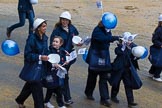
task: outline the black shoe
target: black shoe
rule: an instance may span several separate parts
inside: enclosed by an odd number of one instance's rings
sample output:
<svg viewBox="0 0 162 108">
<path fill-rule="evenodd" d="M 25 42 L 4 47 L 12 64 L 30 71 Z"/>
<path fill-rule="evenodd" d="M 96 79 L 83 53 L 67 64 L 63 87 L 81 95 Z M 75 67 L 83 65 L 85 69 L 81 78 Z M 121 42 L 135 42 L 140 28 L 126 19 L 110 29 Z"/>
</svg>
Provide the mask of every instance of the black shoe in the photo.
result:
<svg viewBox="0 0 162 108">
<path fill-rule="evenodd" d="M 119 103 L 119 101 L 117 97 L 112 97 L 111 100 L 115 103 Z"/>
<path fill-rule="evenodd" d="M 128 103 L 128 107 L 130 108 L 138 105 L 137 103 L 131 102 L 132 103 Z"/>
<path fill-rule="evenodd" d="M 19 108 L 25 108 L 27 107 L 21 104 L 18 104 Z"/>
<path fill-rule="evenodd" d="M 66 106 L 67 105 L 70 105 L 74 103 L 72 100 L 69 100 L 64 102 Z"/>
<path fill-rule="evenodd" d="M 16 98 L 15 100 L 18 105 L 18 108 L 26 108 L 26 106 L 25 105 L 18 102 Z"/>
<path fill-rule="evenodd" d="M 9 27 L 7 27 L 6 34 L 9 39 L 10 37 L 10 33 L 12 32 L 9 31 Z"/>
<path fill-rule="evenodd" d="M 103 100 L 105 101 L 100 101 L 100 104 L 106 106 L 106 107 L 110 107 L 111 105 L 111 103 L 107 100 Z"/>
<path fill-rule="evenodd" d="M 89 95 L 85 93 L 86 96 L 88 100 L 95 100 L 95 98 L 91 95 Z"/>
<path fill-rule="evenodd" d="M 88 100 L 95 100 L 95 98 L 93 96 L 89 95 L 90 96 L 86 95 Z"/>
</svg>

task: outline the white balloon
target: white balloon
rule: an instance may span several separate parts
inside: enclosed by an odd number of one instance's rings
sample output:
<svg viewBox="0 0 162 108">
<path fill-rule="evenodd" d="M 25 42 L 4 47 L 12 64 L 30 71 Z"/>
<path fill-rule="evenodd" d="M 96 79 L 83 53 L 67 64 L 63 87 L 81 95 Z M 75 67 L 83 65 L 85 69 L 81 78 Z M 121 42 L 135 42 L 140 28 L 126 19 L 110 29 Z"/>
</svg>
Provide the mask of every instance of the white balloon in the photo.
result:
<svg viewBox="0 0 162 108">
<path fill-rule="evenodd" d="M 144 53 L 146 49 L 142 46 L 135 46 L 137 47 L 133 47 L 132 50 L 132 54 L 136 57 L 141 57 Z"/>
</svg>

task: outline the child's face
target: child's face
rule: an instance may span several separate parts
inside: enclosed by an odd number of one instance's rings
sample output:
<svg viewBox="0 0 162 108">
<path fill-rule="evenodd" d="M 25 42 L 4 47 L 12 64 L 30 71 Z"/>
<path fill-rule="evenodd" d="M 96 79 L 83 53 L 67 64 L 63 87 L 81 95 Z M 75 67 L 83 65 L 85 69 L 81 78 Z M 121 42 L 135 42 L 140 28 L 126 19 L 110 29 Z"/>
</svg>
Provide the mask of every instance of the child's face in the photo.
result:
<svg viewBox="0 0 162 108">
<path fill-rule="evenodd" d="M 129 41 L 128 40 L 127 45 L 129 45 L 133 42 L 131 41 Z"/>
<path fill-rule="evenodd" d="M 61 43 L 59 38 L 54 38 L 52 45 L 54 48 L 59 49 L 61 47 L 62 43 Z"/>
</svg>

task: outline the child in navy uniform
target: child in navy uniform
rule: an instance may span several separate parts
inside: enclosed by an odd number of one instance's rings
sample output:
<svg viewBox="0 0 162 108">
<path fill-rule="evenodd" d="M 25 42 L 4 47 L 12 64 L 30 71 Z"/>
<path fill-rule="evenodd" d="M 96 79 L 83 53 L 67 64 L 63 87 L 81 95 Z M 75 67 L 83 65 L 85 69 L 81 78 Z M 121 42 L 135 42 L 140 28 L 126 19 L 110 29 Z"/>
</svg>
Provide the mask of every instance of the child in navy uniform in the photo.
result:
<svg viewBox="0 0 162 108">
<path fill-rule="evenodd" d="M 44 85 L 47 89 L 47 91 L 45 99 L 45 106 L 48 108 L 54 108 L 54 106 L 50 103 L 50 99 L 53 93 L 57 94 L 56 95 L 56 100 L 59 107 L 60 108 L 67 108 L 64 105 L 64 104 L 62 96 L 62 87 L 64 83 L 64 78 L 60 78 L 58 75 L 58 71 L 61 65 L 62 66 L 63 66 L 67 64 L 66 59 L 66 53 L 64 49 L 64 48 L 60 47 L 63 45 L 63 39 L 59 36 L 55 36 L 53 40 L 52 47 L 48 48 L 50 49 L 50 53 L 52 54 L 56 54 L 60 55 L 60 60 L 59 64 L 53 64 L 49 63 L 48 68 L 48 72 L 46 77 L 46 81 L 43 82 Z"/>
<path fill-rule="evenodd" d="M 132 62 L 133 66 L 137 69 L 139 69 L 137 60 L 139 59 L 135 57 L 134 57 L 131 51 L 131 49 L 137 45 L 133 43 L 133 38 L 134 40 L 135 35 L 134 35 L 129 32 L 125 32 L 123 35 L 123 39 L 121 41 L 115 49 L 115 54 L 117 55 L 113 63 L 113 71 L 111 75 L 111 80 L 110 84 L 112 85 L 111 94 L 111 100 L 116 103 L 119 103 L 119 101 L 117 97 L 118 91 L 119 93 L 120 83 L 122 79 L 123 81 L 123 82 L 127 99 L 128 105 L 128 107 L 136 106 L 138 104 L 134 102 L 133 90 L 131 82 L 132 81 L 131 78 L 132 77 L 130 68 L 131 66 L 130 62 Z"/>
</svg>

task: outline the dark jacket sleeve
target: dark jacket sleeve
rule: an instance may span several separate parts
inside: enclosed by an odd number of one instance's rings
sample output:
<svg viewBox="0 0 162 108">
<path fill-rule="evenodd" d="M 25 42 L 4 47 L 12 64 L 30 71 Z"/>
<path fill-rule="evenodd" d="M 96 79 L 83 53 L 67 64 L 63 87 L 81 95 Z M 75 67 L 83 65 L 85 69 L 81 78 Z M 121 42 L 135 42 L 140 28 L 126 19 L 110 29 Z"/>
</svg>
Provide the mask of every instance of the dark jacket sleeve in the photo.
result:
<svg viewBox="0 0 162 108">
<path fill-rule="evenodd" d="M 35 53 L 35 51 L 34 51 L 36 46 L 35 45 L 35 40 L 34 36 L 28 36 L 28 39 L 26 41 L 25 50 L 24 57 L 25 55 L 25 60 L 30 62 L 31 60 L 31 62 L 34 61 L 38 61 L 39 59 L 39 54 Z"/>
<path fill-rule="evenodd" d="M 25 60 L 31 62 L 39 61 L 39 55 L 47 55 L 48 53 L 48 42 L 47 44 L 48 37 L 45 35 L 43 35 L 43 39 L 41 41 L 35 34 L 31 34 L 28 36 L 28 40 L 27 38 L 26 42 L 24 56 Z"/>
<path fill-rule="evenodd" d="M 121 50 L 122 46 L 122 44 L 118 44 L 118 47 L 115 48 L 115 54 L 121 56 L 119 55 L 124 55 L 125 52 Z"/>
<path fill-rule="evenodd" d="M 93 31 L 92 34 L 92 38 L 102 42 L 108 42 L 106 43 L 111 42 L 112 42 L 119 39 L 117 36 L 112 36 L 111 30 L 110 32 L 105 32 L 107 31 L 103 28 L 96 27 Z M 101 36 L 102 36 L 102 37 L 101 38 Z"/>
</svg>

